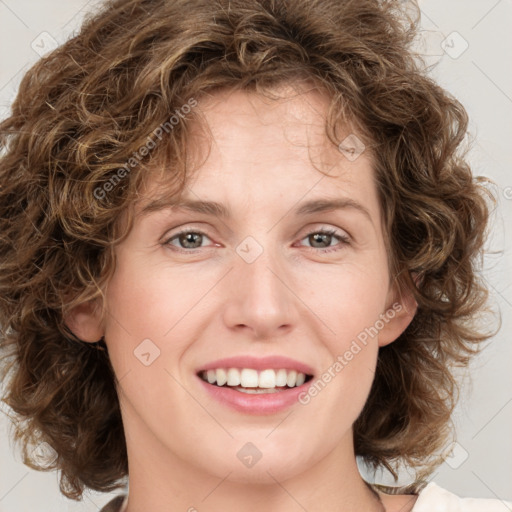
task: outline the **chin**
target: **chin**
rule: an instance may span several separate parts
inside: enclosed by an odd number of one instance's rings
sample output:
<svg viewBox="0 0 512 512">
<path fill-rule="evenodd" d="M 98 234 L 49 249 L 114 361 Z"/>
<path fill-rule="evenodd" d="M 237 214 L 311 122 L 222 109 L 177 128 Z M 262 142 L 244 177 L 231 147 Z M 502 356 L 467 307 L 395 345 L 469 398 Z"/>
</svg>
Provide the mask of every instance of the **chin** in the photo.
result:
<svg viewBox="0 0 512 512">
<path fill-rule="evenodd" d="M 238 438 L 232 447 L 222 446 L 220 450 L 212 449 L 194 453 L 194 457 L 187 457 L 190 461 L 194 460 L 197 467 L 215 477 L 242 484 L 259 484 L 266 485 L 287 480 L 296 476 L 304 471 L 304 462 L 305 454 L 296 448 L 300 443 L 294 444 L 294 449 L 290 450 L 289 447 L 280 447 L 272 446 L 268 441 L 265 447 L 263 439 L 260 444 L 256 439 L 254 444 L 241 442 Z M 256 448 L 258 444 L 261 449 Z M 206 456 L 202 455 L 208 451 Z"/>
<path fill-rule="evenodd" d="M 252 468 L 246 468 L 241 465 L 232 467 L 228 479 L 229 481 L 242 484 L 261 485 L 273 485 L 277 482 L 282 482 L 295 477 L 301 473 L 304 469 L 303 465 L 298 461 L 294 464 L 287 461 L 268 461 L 265 464 L 261 458 Z M 225 473 L 222 477 L 225 477 Z"/>
</svg>

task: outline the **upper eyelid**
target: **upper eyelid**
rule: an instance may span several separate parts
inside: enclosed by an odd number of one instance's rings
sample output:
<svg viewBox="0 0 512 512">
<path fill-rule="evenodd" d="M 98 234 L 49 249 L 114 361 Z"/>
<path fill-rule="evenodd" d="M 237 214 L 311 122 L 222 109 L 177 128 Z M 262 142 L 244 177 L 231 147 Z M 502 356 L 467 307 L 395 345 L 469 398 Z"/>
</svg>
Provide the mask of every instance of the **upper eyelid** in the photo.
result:
<svg viewBox="0 0 512 512">
<path fill-rule="evenodd" d="M 188 224 L 183 225 L 183 227 L 179 226 L 166 231 L 162 238 L 168 239 L 169 237 L 173 237 L 180 234 L 184 232 L 197 232 L 209 236 L 207 231 L 207 229 Z M 316 231 L 329 230 L 333 230 L 337 232 L 341 232 L 352 238 L 351 234 L 348 230 L 343 228 L 337 227 L 325 223 L 317 222 L 315 226 L 298 230 L 294 236 L 298 236 L 304 230 L 306 234 L 309 234 Z M 174 230 L 178 230 L 172 235 L 167 234 Z"/>
</svg>

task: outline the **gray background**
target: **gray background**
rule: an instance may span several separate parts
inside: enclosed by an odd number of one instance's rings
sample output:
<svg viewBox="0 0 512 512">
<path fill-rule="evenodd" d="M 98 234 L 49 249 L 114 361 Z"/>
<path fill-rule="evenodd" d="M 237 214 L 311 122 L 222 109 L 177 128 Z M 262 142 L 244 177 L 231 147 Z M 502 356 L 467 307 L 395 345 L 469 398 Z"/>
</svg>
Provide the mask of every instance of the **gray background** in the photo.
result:
<svg viewBox="0 0 512 512">
<path fill-rule="evenodd" d="M 467 109 L 471 119 L 470 130 L 475 139 L 470 155 L 475 173 L 491 177 L 498 185 L 499 204 L 494 216 L 492 238 L 488 246 L 495 253 L 486 257 L 486 270 L 484 275 L 490 286 L 493 302 L 500 308 L 503 321 L 501 332 L 471 366 L 472 380 L 466 379 L 461 400 L 456 411 L 457 443 L 445 462 L 431 478 L 438 484 L 461 496 L 512 500 L 512 347 L 509 334 L 512 330 L 512 279 L 511 275 L 512 261 L 510 227 L 512 219 L 512 185 L 510 139 L 512 132 L 512 74 L 510 64 L 512 44 L 509 28 L 512 21 L 512 0 L 419 0 L 422 11 L 422 32 L 417 44 L 428 64 L 437 64 L 431 75 L 458 98 Z M 77 30 L 85 13 L 93 9 L 98 0 L 0 0 L 0 118 L 5 117 L 22 76 L 41 54 L 64 41 Z M 7 419 L 0 409 L 0 512 L 98 511 L 114 494 L 86 493 L 82 503 L 64 499 L 58 491 L 57 474 L 32 471 L 24 465 L 8 438 L 9 427 Z M 407 483 L 405 472 L 400 482 Z M 384 481 L 392 482 L 383 475 Z"/>
</svg>

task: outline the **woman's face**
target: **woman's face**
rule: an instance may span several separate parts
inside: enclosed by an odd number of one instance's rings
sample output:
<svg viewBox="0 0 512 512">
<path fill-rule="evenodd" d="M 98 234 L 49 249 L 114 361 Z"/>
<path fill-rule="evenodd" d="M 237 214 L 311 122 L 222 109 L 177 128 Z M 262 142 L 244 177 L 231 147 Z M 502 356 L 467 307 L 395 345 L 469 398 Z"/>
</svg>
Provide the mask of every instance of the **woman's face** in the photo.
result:
<svg viewBox="0 0 512 512">
<path fill-rule="evenodd" d="M 317 92 L 287 95 L 283 100 L 273 101 L 245 92 L 222 92 L 197 104 L 213 138 L 210 152 L 190 181 L 181 200 L 219 203 L 225 215 L 203 205 L 202 212 L 175 206 L 139 214 L 127 239 L 117 247 L 117 267 L 108 288 L 105 339 L 119 383 L 118 388 L 131 462 L 149 460 L 152 465 L 176 463 L 176 467 L 191 466 L 198 472 L 235 481 L 268 481 L 270 472 L 279 482 L 302 472 L 329 456 L 352 457 L 352 426 L 365 404 L 373 380 L 379 346 L 394 340 L 406 325 L 390 283 L 376 187 L 368 151 L 342 152 L 328 143 L 324 134 L 324 116 L 327 100 Z M 212 366 L 222 371 L 209 374 L 223 380 L 222 369 L 244 368 L 242 388 L 250 391 L 257 382 L 272 387 L 274 375 L 281 390 L 262 387 L 263 393 L 247 393 L 234 389 L 238 372 L 229 372 L 232 388 L 204 382 L 197 373 Z M 313 376 L 298 388 L 282 389 L 283 374 L 293 382 L 293 369 Z M 204 131 L 196 130 L 190 148 L 206 148 Z M 339 201 L 339 208 L 321 209 L 321 201 Z M 147 191 L 147 201 L 159 193 L 156 181 Z M 217 362 L 226 358 L 242 358 L 238 361 Z M 326 177 L 316 167 L 330 174 Z"/>
</svg>

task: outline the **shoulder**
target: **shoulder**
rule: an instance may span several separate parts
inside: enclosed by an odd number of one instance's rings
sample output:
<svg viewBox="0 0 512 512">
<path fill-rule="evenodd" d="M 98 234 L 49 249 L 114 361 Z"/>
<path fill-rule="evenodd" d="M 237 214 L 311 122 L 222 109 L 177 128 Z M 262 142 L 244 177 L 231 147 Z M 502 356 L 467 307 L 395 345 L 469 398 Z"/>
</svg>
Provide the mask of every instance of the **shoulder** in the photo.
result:
<svg viewBox="0 0 512 512">
<path fill-rule="evenodd" d="M 512 511 L 512 502 L 495 499 L 488 499 L 466 498 L 460 497 L 452 493 L 433 482 L 427 485 L 419 492 L 417 500 L 411 512 L 443 512 L 447 511 L 454 512 L 508 512 Z"/>
<path fill-rule="evenodd" d="M 126 496 L 124 495 L 121 495 L 117 496 L 105 505 L 100 511 L 101 512 L 120 512 L 122 511 L 122 507 Z"/>
<path fill-rule="evenodd" d="M 463 498 L 456 495 L 441 487 L 432 481 L 422 489 L 418 494 L 412 509 L 406 509 L 415 512 L 492 512 L 508 512 L 512 511 L 512 502 L 494 499 Z M 126 496 L 124 495 L 119 495 L 102 508 L 100 512 L 121 512 Z M 395 494 L 395 500 L 400 497 L 405 498 L 414 497 L 414 495 L 399 495 L 393 492 L 388 488 L 386 494 Z M 405 509 L 404 504 L 400 503 L 402 511 Z M 378 486 L 381 493 L 384 486 Z M 394 505 L 399 504 L 395 501 Z"/>
</svg>

